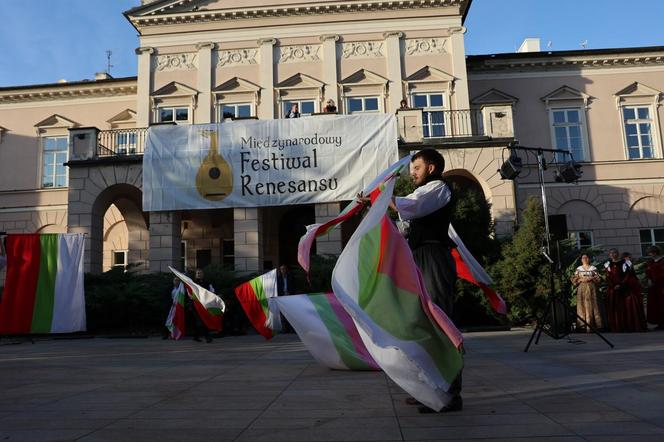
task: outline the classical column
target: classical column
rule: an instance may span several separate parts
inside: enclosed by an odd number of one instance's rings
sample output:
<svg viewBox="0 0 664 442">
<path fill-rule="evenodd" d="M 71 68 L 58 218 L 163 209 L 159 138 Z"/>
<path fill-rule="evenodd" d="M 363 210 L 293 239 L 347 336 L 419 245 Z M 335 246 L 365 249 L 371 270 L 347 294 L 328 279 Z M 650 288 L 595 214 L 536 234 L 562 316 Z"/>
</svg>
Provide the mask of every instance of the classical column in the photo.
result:
<svg viewBox="0 0 664 442">
<path fill-rule="evenodd" d="M 181 238 L 181 213 L 178 211 L 166 211 L 162 212 L 149 212 L 150 221 L 149 230 L 150 241 L 149 258 L 149 266 L 150 272 L 169 272 L 168 265 L 181 270 L 180 266 Z"/>
<path fill-rule="evenodd" d="M 150 47 L 143 47 L 135 49 L 138 56 L 137 89 L 137 109 L 136 124 L 139 128 L 149 126 L 150 120 L 151 105 L 150 98 L 152 79 L 151 60 L 154 49 Z"/>
<path fill-rule="evenodd" d="M 251 272 L 261 271 L 263 266 L 263 221 L 261 208 L 234 208 L 234 244 L 235 270 Z"/>
<path fill-rule="evenodd" d="M 338 98 L 338 81 L 337 58 L 337 41 L 339 41 L 339 35 L 323 35 L 319 37 L 322 44 L 323 74 L 323 81 L 325 84 L 325 102 L 329 99 L 333 99 L 338 109 L 340 109 L 340 104 Z"/>
<path fill-rule="evenodd" d="M 400 41 L 404 34 L 398 31 L 396 32 L 385 32 L 383 36 L 385 40 L 386 48 L 386 52 L 387 74 L 389 82 L 389 109 L 385 109 L 387 113 L 395 113 L 399 108 L 400 102 L 403 98 L 402 75 L 401 46 Z"/>
<path fill-rule="evenodd" d="M 259 47 L 259 56 L 260 60 L 259 71 L 260 85 L 262 89 L 260 105 L 258 111 L 258 117 L 261 119 L 272 119 L 275 117 L 274 112 L 274 61 L 273 48 L 276 43 L 276 39 L 272 38 L 266 38 L 257 40 Z"/>
<path fill-rule="evenodd" d="M 327 234 L 316 239 L 316 254 L 321 255 L 340 255 L 342 250 L 341 229 L 337 228 L 338 229 L 333 229 Z M 337 217 L 341 210 L 340 203 L 322 203 L 315 206 L 315 222 L 321 224 L 331 220 Z"/>
<path fill-rule="evenodd" d="M 200 93 L 198 99 L 197 112 L 195 112 L 195 123 L 200 124 L 211 123 L 212 101 L 212 70 L 213 66 L 212 59 L 212 54 L 216 44 L 209 42 L 204 42 L 196 45 L 198 52 L 198 58 L 197 87 Z"/>
<path fill-rule="evenodd" d="M 470 108 L 469 101 L 468 80 L 466 68 L 466 64 L 464 42 L 464 35 L 467 29 L 463 26 L 450 29 L 451 34 L 450 39 L 451 44 L 452 70 L 451 74 L 455 77 L 454 90 L 455 103 L 458 110 Z"/>
</svg>

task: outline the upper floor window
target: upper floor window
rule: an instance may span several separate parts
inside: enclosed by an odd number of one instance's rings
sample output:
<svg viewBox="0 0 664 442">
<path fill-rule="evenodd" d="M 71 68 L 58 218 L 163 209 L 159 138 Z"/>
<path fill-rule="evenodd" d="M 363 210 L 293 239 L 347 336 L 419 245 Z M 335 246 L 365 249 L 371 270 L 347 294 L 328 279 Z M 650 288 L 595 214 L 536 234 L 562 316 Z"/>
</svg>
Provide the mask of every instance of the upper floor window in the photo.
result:
<svg viewBox="0 0 664 442">
<path fill-rule="evenodd" d="M 550 113 L 555 148 L 567 151 L 571 154 L 576 161 L 582 161 L 585 159 L 584 150 L 584 137 L 583 132 L 582 109 L 578 108 L 557 109 L 553 108 Z M 557 155 L 557 160 L 562 161 L 566 159 L 562 155 Z"/>
<path fill-rule="evenodd" d="M 589 248 L 593 246 L 593 235 L 592 231 L 571 231 L 567 233 L 569 237 L 572 241 L 576 249 L 584 249 Z"/>
<path fill-rule="evenodd" d="M 442 93 L 423 93 L 419 94 L 414 94 L 412 98 L 412 104 L 414 108 L 423 108 L 423 135 L 425 138 L 434 137 L 443 137 L 446 133 L 444 113 L 444 98 Z"/>
<path fill-rule="evenodd" d="M 67 187 L 68 183 L 68 174 L 67 167 L 63 165 L 68 161 L 68 136 L 59 136 L 57 137 L 46 137 L 42 138 L 42 144 L 43 148 L 42 157 L 42 188 L 58 188 Z"/>
<path fill-rule="evenodd" d="M 653 158 L 652 118 L 650 106 L 630 106 L 628 107 L 623 107 L 623 118 L 627 149 L 629 159 L 642 159 Z"/>
<path fill-rule="evenodd" d="M 348 97 L 347 100 L 347 104 L 348 114 L 361 113 L 375 113 L 380 112 L 379 101 L 379 97 Z"/>
<path fill-rule="evenodd" d="M 643 229 L 639 230 L 641 251 L 641 256 L 647 256 L 647 249 L 651 246 L 655 245 L 659 247 L 661 251 L 664 247 L 664 228 L 650 228 L 648 229 Z"/>
<path fill-rule="evenodd" d="M 252 113 L 252 107 L 251 103 L 228 103 L 226 104 L 222 104 L 220 111 L 221 113 L 219 121 L 230 118 L 244 118 L 253 116 Z"/>
<path fill-rule="evenodd" d="M 190 117 L 189 107 L 160 107 L 158 110 L 158 119 L 160 123 L 170 122 L 174 122 L 177 124 L 184 124 L 189 123 Z"/>
<path fill-rule="evenodd" d="M 283 101 L 282 104 L 283 118 L 294 118 L 300 116 L 307 116 L 312 114 L 316 112 L 316 102 L 313 100 L 301 99 L 303 100 L 291 100 Z M 297 105 L 297 108 L 294 106 Z"/>
</svg>

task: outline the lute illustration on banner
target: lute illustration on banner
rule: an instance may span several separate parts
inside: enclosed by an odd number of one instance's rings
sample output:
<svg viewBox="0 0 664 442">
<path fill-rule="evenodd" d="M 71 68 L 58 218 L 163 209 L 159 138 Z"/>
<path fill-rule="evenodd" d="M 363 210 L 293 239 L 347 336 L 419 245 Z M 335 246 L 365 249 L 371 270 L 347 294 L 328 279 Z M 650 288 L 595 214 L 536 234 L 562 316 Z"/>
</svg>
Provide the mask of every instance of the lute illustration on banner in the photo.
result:
<svg viewBox="0 0 664 442">
<path fill-rule="evenodd" d="M 233 180 L 231 168 L 229 164 L 219 152 L 218 141 L 218 132 L 214 130 L 205 130 L 200 132 L 202 136 L 210 139 L 210 148 L 208 154 L 202 161 L 196 177 L 196 189 L 203 198 L 214 201 L 220 201 L 231 194 L 233 186 Z"/>
</svg>

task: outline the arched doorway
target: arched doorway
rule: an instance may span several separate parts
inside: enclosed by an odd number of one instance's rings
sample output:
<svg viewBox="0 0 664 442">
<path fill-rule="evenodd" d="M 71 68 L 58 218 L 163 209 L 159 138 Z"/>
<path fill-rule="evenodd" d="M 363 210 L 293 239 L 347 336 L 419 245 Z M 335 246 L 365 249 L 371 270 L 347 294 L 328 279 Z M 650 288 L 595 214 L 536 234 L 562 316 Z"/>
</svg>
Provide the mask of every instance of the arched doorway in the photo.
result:
<svg viewBox="0 0 664 442">
<path fill-rule="evenodd" d="M 279 263 L 274 263 L 275 267 L 278 264 L 286 264 L 292 267 L 297 265 L 297 249 L 299 241 L 306 231 L 306 226 L 315 223 L 315 210 L 313 205 L 302 205 L 291 208 L 282 215 L 279 225 Z M 315 243 L 312 252 L 315 255 Z"/>
<path fill-rule="evenodd" d="M 140 189 L 128 184 L 115 184 L 103 190 L 97 197 L 92 206 L 92 226 L 90 234 L 91 247 L 90 268 L 92 272 L 109 270 L 113 265 L 136 265 L 135 270 L 144 271 L 148 269 L 149 236 L 147 216 L 141 209 L 142 194 Z"/>
</svg>

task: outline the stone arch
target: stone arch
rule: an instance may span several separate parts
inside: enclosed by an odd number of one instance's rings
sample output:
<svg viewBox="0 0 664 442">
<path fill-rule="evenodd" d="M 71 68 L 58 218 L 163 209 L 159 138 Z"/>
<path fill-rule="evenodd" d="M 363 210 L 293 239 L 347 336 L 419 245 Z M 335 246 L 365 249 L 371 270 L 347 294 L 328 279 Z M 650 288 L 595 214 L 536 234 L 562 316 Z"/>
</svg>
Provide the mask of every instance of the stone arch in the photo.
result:
<svg viewBox="0 0 664 442">
<path fill-rule="evenodd" d="M 648 228 L 664 226 L 664 197 L 647 195 L 638 199 L 630 206 L 628 213 L 628 223 L 630 227 L 640 228 L 638 227 Z"/>
<path fill-rule="evenodd" d="M 52 223 L 54 224 L 47 224 L 42 226 L 37 229 L 35 233 L 45 234 L 50 233 L 67 233 L 67 229 L 66 227 L 59 224 L 58 224 Z"/>
<path fill-rule="evenodd" d="M 586 201 L 581 199 L 571 199 L 573 200 L 566 201 L 555 210 L 555 214 L 562 215 L 566 215 L 567 225 L 567 229 L 572 231 L 583 230 L 595 230 L 602 227 L 601 222 L 602 218 L 600 213 L 593 205 Z"/>
</svg>

